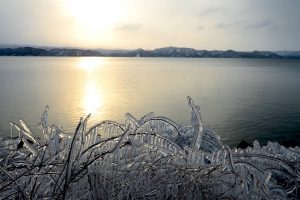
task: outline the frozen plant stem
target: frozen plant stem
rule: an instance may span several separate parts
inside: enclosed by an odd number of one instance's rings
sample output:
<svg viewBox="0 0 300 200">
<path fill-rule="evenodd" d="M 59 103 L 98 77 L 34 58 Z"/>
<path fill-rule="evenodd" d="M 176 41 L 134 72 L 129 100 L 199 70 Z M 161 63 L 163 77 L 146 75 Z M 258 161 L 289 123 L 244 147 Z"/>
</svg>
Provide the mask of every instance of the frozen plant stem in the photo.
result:
<svg viewBox="0 0 300 200">
<path fill-rule="evenodd" d="M 179 124 L 163 116 L 156 116 L 151 112 L 138 120 L 128 112 L 125 116 L 125 123 L 121 124 L 107 119 L 88 128 L 87 124 L 90 114 L 83 121 L 82 117 L 73 134 L 64 132 L 61 127 L 56 125 L 48 126 L 48 105 L 43 113 L 40 122 L 41 134 L 33 132 L 24 120 L 20 118 L 20 124 L 11 122 L 11 137 L 0 139 L 0 199 L 300 199 L 299 193 L 300 171 L 300 147 L 286 148 L 276 143 L 269 142 L 266 146 L 261 147 L 256 140 L 252 148 L 243 149 L 232 149 L 222 143 L 219 136 L 204 126 L 202 121 L 199 107 L 194 104 L 192 98 L 188 97 L 188 102 L 191 112 L 191 122 L 186 124 Z M 12 138 L 17 131 L 18 137 Z M 43 135 L 42 140 L 37 136 Z"/>
</svg>

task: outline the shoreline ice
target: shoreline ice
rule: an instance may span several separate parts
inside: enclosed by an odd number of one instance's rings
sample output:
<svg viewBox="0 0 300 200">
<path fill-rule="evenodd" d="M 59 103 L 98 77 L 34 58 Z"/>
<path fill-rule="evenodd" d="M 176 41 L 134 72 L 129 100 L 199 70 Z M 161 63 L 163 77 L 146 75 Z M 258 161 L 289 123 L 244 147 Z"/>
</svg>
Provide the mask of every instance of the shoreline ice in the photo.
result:
<svg viewBox="0 0 300 200">
<path fill-rule="evenodd" d="M 127 112 L 125 123 L 121 124 L 107 120 L 89 127 L 87 123 L 90 115 L 80 121 L 73 135 L 67 134 L 58 126 L 48 124 L 48 106 L 41 117 L 40 127 L 44 138 L 38 138 L 24 120 L 20 119 L 20 124 L 11 122 L 11 132 L 17 132 L 19 136 L 0 139 L 0 199 L 144 199 L 300 199 L 300 147 L 287 148 L 277 143 L 268 142 L 267 146 L 260 146 L 259 141 L 254 141 L 253 146 L 245 149 L 230 148 L 222 143 L 219 136 L 203 125 L 199 107 L 195 105 L 192 99 L 188 96 L 188 102 L 191 112 L 191 122 L 187 124 L 178 124 L 170 119 L 149 113 L 139 120 Z"/>
</svg>

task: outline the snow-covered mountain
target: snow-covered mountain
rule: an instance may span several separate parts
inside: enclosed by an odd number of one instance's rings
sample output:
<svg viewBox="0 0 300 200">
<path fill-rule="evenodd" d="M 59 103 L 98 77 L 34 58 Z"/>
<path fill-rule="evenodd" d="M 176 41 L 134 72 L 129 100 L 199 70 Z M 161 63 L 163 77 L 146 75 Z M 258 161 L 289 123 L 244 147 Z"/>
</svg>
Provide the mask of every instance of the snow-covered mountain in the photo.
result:
<svg viewBox="0 0 300 200">
<path fill-rule="evenodd" d="M 215 50 L 211 51 L 207 50 L 197 50 L 192 48 L 176 47 L 171 46 L 171 47 L 158 48 L 153 50 L 145 50 L 140 48 L 133 50 L 117 50 L 97 49 L 91 50 L 87 49 L 71 48 L 54 48 L 20 47 L 7 46 L 0 48 L 0 56 L 95 56 L 118 57 L 191 57 L 198 58 L 202 57 L 207 58 L 287 58 L 300 59 L 300 51 L 259 51 L 245 52 L 230 50 L 223 51 Z"/>
<path fill-rule="evenodd" d="M 68 49 L 62 48 L 64 49 L 55 48 L 57 49 L 52 49 L 48 51 L 48 54 L 52 56 L 102 56 L 100 52 L 93 50 L 89 50 L 73 49 Z"/>
<path fill-rule="evenodd" d="M 159 48 L 152 51 L 152 55 L 155 56 L 162 57 L 160 56 L 167 57 L 198 57 L 201 55 L 194 49 L 190 48 L 186 48 L 170 47 L 167 47 L 163 48 Z"/>
<path fill-rule="evenodd" d="M 48 50 L 47 49 L 30 47 L 20 47 L 16 48 L 0 48 L 0 56 L 102 56 L 100 52 L 93 50 L 72 49 L 62 48 L 56 48 Z"/>
<path fill-rule="evenodd" d="M 243 52 L 231 50 L 224 51 L 214 50 L 210 51 L 206 50 L 197 50 L 192 48 L 176 47 L 171 46 L 169 47 L 159 48 L 152 50 L 137 49 L 135 50 L 109 50 L 111 51 L 103 50 L 98 50 L 101 54 L 106 56 L 127 57 L 194 57 L 217 58 L 295 58 L 300 59 L 300 51 L 298 52 L 291 51 L 282 53 L 283 52 L 261 51 Z"/>
<path fill-rule="evenodd" d="M 275 51 L 273 52 L 280 56 L 291 56 L 300 57 L 300 51 Z"/>
</svg>

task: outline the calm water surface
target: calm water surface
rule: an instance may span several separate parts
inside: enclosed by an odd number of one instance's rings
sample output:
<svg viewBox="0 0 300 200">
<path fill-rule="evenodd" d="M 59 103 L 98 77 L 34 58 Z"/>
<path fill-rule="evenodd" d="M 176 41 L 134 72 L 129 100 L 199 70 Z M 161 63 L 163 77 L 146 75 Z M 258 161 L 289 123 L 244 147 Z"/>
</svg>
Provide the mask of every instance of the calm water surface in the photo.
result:
<svg viewBox="0 0 300 200">
<path fill-rule="evenodd" d="M 286 141 L 292 141 L 300 146 L 300 60 L 244 59 L 196 59 L 174 58 L 68 58 L 46 57 L 0 57 L 0 137 L 9 136 L 9 120 L 16 121 L 20 118 L 24 118 L 31 126 L 35 128 L 46 105 L 50 106 L 49 116 L 51 123 L 61 124 L 66 131 L 73 131 L 80 117 L 92 112 L 91 124 L 107 119 L 123 122 L 125 113 L 129 112 L 138 118 L 152 110 L 157 115 L 164 115 L 180 123 L 190 121 L 190 113 L 185 98 L 190 95 L 201 108 L 204 123 L 219 134 L 223 142 L 234 146 L 241 140 L 252 142 L 255 138 L 262 142 L 269 140 L 281 142 Z"/>
</svg>

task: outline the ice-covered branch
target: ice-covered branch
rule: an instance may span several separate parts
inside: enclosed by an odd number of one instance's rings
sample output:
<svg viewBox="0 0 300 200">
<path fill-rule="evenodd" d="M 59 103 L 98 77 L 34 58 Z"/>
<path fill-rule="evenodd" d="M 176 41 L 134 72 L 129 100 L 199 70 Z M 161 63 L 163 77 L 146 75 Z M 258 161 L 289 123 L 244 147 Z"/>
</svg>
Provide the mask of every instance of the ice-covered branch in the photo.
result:
<svg viewBox="0 0 300 200">
<path fill-rule="evenodd" d="M 188 103 L 191 110 L 191 122 L 186 124 L 178 124 L 169 118 L 161 116 L 155 116 L 151 111 L 139 120 L 127 112 L 124 125 L 107 119 L 90 127 L 87 125 L 90 115 L 80 121 L 73 135 L 65 133 L 59 125 L 48 126 L 48 105 L 42 115 L 40 125 L 41 133 L 34 132 L 22 118 L 19 124 L 11 122 L 11 137 L 0 139 L 0 199 L 300 199 L 300 147 L 286 148 L 276 143 L 269 142 L 266 146 L 261 147 L 256 140 L 253 146 L 246 149 L 232 149 L 222 143 L 219 136 L 204 126 L 200 113 L 200 109 L 189 96 Z"/>
</svg>

